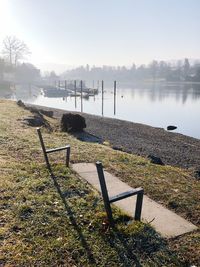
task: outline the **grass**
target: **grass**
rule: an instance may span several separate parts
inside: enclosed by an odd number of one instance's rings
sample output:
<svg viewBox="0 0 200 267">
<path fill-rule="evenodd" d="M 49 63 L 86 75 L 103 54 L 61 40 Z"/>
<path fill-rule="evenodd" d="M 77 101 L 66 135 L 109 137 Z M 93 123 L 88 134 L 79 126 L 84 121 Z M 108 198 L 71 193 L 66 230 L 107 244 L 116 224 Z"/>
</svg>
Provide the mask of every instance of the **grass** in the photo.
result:
<svg viewBox="0 0 200 267">
<path fill-rule="evenodd" d="M 139 222 L 129 223 L 130 218 L 123 214 L 115 207 L 114 214 L 117 223 L 115 229 L 110 229 L 106 219 L 101 198 L 98 193 L 83 181 L 79 179 L 71 169 L 63 167 L 63 157 L 62 153 L 51 155 L 51 162 L 53 162 L 54 176 L 51 178 L 45 167 L 35 128 L 28 127 L 22 123 L 22 118 L 29 115 L 29 111 L 23 109 L 17 106 L 15 102 L 0 100 L 0 163 L 1 177 L 0 184 L 1 198 L 1 229 L 0 233 L 1 249 L 0 265 L 5 266 L 188 266 L 199 263 L 200 232 L 198 231 L 170 240 L 163 239 L 150 225 Z M 94 162 L 100 159 L 106 168 L 132 186 L 143 186 L 146 194 L 198 225 L 200 212 L 198 203 L 199 182 L 194 179 L 189 171 L 167 166 L 158 166 L 150 164 L 146 159 L 125 153 L 113 150 L 108 146 L 82 142 L 65 133 L 59 132 L 59 122 L 54 119 L 48 119 L 54 130 L 52 134 L 43 128 L 43 137 L 50 148 L 70 143 L 72 148 L 71 162 Z"/>
</svg>

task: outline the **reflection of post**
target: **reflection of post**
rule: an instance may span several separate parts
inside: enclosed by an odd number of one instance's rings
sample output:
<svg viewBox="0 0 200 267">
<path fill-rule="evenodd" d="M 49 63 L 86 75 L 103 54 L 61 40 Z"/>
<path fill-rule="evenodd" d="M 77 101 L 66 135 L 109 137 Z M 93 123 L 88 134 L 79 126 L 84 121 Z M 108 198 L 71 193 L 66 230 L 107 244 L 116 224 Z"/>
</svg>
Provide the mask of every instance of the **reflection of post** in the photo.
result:
<svg viewBox="0 0 200 267">
<path fill-rule="evenodd" d="M 81 112 L 83 112 L 83 97 L 82 99 L 83 95 L 82 96 L 83 93 L 83 88 L 82 79 L 81 81 Z"/>
<path fill-rule="evenodd" d="M 103 113 L 104 109 L 103 111 L 104 105 L 103 106 L 104 102 L 103 104 L 104 98 L 104 81 L 102 79 L 102 115 L 103 117 Z"/>
<path fill-rule="evenodd" d="M 114 116 L 116 113 L 116 81 L 114 81 Z"/>
<path fill-rule="evenodd" d="M 75 99 L 75 109 L 77 106 L 76 93 L 76 80 L 74 81 L 74 85 Z"/>
</svg>

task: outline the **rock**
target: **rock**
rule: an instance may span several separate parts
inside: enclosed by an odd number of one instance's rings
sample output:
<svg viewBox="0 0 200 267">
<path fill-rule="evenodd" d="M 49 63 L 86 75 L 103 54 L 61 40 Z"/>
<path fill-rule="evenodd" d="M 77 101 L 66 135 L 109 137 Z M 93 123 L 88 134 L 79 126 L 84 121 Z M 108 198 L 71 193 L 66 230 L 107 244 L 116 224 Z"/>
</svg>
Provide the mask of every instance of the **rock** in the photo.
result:
<svg viewBox="0 0 200 267">
<path fill-rule="evenodd" d="M 17 105 L 21 107 L 26 108 L 25 104 L 20 100 L 18 100 L 17 103 Z"/>
<path fill-rule="evenodd" d="M 123 151 L 123 148 L 119 146 L 120 147 L 116 146 L 112 146 L 112 149 L 120 151 Z"/>
<path fill-rule="evenodd" d="M 149 154 L 147 158 L 151 160 L 149 161 L 154 164 L 162 165 L 166 165 L 162 162 L 161 158 L 151 155 L 150 156 Z"/>
<path fill-rule="evenodd" d="M 84 128 L 86 128 L 85 118 L 78 114 L 67 113 L 63 114 L 63 115 L 61 119 L 61 129 L 62 131 L 71 132 L 79 132 L 83 131 Z"/>
<path fill-rule="evenodd" d="M 49 111 L 41 109 L 39 109 L 39 112 L 48 117 L 51 117 L 52 119 L 53 115 L 53 111 Z"/>
<path fill-rule="evenodd" d="M 169 125 L 168 127 L 167 125 L 167 130 L 170 131 L 177 129 L 177 127 L 175 126 Z"/>
<path fill-rule="evenodd" d="M 42 117 L 38 115 L 33 115 L 35 116 L 30 116 L 26 118 L 24 118 L 24 122 L 28 125 L 34 127 L 40 127 L 47 124 L 45 122 L 43 118 L 44 117 Z"/>
<path fill-rule="evenodd" d="M 194 177 L 198 180 L 200 180 L 200 169 L 195 169 L 194 172 Z"/>
</svg>

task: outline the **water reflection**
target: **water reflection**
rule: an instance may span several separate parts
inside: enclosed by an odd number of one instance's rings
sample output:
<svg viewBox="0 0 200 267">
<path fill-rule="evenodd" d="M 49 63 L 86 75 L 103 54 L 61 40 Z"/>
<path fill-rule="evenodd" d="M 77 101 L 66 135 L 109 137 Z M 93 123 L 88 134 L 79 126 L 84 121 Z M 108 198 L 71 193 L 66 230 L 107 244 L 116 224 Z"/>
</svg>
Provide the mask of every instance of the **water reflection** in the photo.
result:
<svg viewBox="0 0 200 267">
<path fill-rule="evenodd" d="M 118 85 L 116 93 L 116 108 L 114 105 L 114 89 L 110 87 L 107 87 L 105 82 L 104 88 L 103 99 L 104 103 L 102 104 L 102 94 L 100 89 L 98 95 L 87 95 L 87 97 L 83 98 L 82 105 L 83 112 L 99 115 L 102 115 L 102 106 L 104 107 L 103 116 L 116 118 L 147 124 L 152 126 L 165 128 L 170 124 L 178 126 L 177 132 L 192 136 L 200 139 L 200 126 L 199 122 L 200 108 L 200 84 L 187 84 L 177 85 L 172 83 L 170 84 L 147 84 L 125 85 L 127 86 Z M 11 98 L 20 99 L 26 102 L 51 107 L 74 111 L 81 111 L 81 103 L 80 94 L 76 96 L 74 95 L 47 97 L 42 93 L 41 88 L 31 85 L 17 85 L 15 90 Z M 114 116 L 114 107 L 116 111 Z"/>
</svg>

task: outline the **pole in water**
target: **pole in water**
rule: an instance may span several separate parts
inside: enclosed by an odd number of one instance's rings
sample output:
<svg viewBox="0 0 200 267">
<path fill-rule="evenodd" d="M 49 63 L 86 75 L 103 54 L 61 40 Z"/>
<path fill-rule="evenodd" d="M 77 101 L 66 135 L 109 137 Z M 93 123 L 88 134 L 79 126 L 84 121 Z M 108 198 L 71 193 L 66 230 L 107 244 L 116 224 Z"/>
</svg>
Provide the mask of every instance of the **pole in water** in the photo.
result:
<svg viewBox="0 0 200 267">
<path fill-rule="evenodd" d="M 116 113 L 116 81 L 114 81 L 114 116 Z"/>
<path fill-rule="evenodd" d="M 65 79 L 65 91 L 67 88 L 67 81 Z"/>
<path fill-rule="evenodd" d="M 103 108 L 104 110 L 104 102 L 103 104 L 104 98 L 104 82 L 102 79 L 102 117 L 104 114 L 103 115 L 104 111 Z"/>
<path fill-rule="evenodd" d="M 83 90 L 83 84 L 81 79 L 81 112 L 83 112 L 83 98 L 82 100 L 83 94 L 82 96 Z"/>
<path fill-rule="evenodd" d="M 74 84 L 75 98 L 75 109 L 77 106 L 76 93 L 76 80 L 75 79 Z"/>
</svg>

